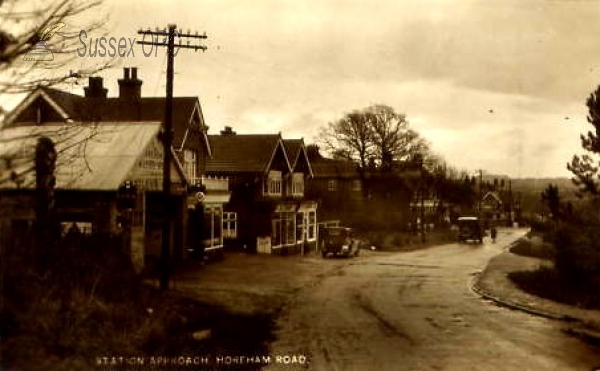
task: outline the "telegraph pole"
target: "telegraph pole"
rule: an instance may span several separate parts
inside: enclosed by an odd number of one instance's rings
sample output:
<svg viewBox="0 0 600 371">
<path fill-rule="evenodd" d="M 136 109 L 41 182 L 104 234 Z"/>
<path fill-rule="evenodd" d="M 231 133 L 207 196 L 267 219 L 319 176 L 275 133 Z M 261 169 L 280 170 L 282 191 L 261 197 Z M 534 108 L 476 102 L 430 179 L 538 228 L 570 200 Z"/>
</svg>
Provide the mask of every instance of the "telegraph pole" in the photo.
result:
<svg viewBox="0 0 600 371">
<path fill-rule="evenodd" d="M 482 190 L 483 184 L 482 185 L 483 177 L 483 170 L 481 169 L 478 170 L 479 174 L 479 192 L 478 211 L 478 216 L 481 218 L 482 205 L 483 189 Z"/>
<path fill-rule="evenodd" d="M 161 46 L 167 47 L 167 74 L 166 93 L 165 116 L 163 126 L 161 132 L 161 137 L 163 144 L 163 180 L 162 184 L 163 204 L 163 218 L 161 242 L 161 252 L 159 265 L 160 275 L 160 288 L 166 291 L 169 287 L 170 266 L 171 232 L 172 207 L 170 170 L 172 161 L 172 155 L 171 151 L 173 138 L 173 91 L 175 44 L 175 37 L 188 39 L 187 45 L 182 45 L 180 40 L 177 46 L 179 52 L 179 48 L 199 50 L 205 51 L 207 47 L 203 45 L 190 45 L 189 39 L 207 39 L 206 34 L 200 35 L 197 33 L 193 36 L 189 31 L 185 34 L 176 30 L 176 24 L 169 24 L 168 30 L 139 30 L 138 34 L 144 35 L 143 41 L 137 41 L 137 44 L 145 45 L 149 45 L 157 48 Z M 150 36 L 151 41 L 145 41 L 146 36 Z M 162 36 L 162 42 L 158 39 Z"/>
</svg>

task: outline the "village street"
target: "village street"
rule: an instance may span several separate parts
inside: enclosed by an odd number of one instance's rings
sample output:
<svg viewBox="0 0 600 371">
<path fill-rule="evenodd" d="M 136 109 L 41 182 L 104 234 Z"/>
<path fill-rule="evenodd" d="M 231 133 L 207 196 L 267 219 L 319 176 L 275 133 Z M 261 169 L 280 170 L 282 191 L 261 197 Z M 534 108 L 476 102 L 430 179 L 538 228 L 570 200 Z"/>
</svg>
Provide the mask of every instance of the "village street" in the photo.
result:
<svg viewBox="0 0 600 371">
<path fill-rule="evenodd" d="M 373 252 L 367 251 L 355 259 L 322 259 L 315 255 L 308 257 L 294 257 L 234 256 L 232 260 L 247 258 L 246 269 L 237 261 L 218 263 L 180 277 L 176 283 L 178 288 L 198 298 L 227 306 L 233 310 L 250 313 L 273 310 L 277 317 L 276 340 L 271 344 L 270 355 L 308 360 L 302 365 L 271 361 L 265 369 L 359 370 L 591 370 L 600 365 L 600 352 L 598 348 L 562 332 L 564 323 L 501 307 L 479 296 L 471 290 L 472 281 L 491 258 L 501 252 L 504 247 L 523 234 L 525 230 L 502 230 L 495 245 L 486 238 L 485 244 L 451 244 L 405 253 Z"/>
</svg>

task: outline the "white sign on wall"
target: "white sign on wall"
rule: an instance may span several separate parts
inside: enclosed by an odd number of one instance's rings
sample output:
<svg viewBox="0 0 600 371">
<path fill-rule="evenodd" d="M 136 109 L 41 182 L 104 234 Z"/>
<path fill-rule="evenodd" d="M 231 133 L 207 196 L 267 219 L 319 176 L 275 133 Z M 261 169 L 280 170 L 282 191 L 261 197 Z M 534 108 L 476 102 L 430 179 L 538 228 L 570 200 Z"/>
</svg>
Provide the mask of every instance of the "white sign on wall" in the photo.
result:
<svg viewBox="0 0 600 371">
<path fill-rule="evenodd" d="M 271 239 L 270 235 L 265 237 L 257 237 L 257 252 L 260 253 L 267 254 L 271 254 Z"/>
</svg>

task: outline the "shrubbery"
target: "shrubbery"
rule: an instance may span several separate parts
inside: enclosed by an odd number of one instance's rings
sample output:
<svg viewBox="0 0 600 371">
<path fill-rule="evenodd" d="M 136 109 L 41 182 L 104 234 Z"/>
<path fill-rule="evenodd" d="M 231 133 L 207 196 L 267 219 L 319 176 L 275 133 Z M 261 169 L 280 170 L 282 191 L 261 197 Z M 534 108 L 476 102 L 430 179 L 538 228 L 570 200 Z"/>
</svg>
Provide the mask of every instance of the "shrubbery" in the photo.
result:
<svg viewBox="0 0 600 371">
<path fill-rule="evenodd" d="M 543 241 L 542 237 L 536 235 L 530 236 L 522 237 L 515 242 L 510 249 L 510 252 L 519 255 L 523 256 L 539 258 L 543 259 L 554 260 L 556 255 L 555 249 L 553 245 Z"/>
<path fill-rule="evenodd" d="M 560 222 L 554 231 L 549 233 L 556 249 L 555 266 L 558 271 L 567 279 L 573 282 L 588 283 L 600 283 L 600 223 L 588 224 L 568 222 Z"/>
<path fill-rule="evenodd" d="M 130 258 L 122 252 L 119 238 L 99 237 L 92 239 L 81 236 L 77 240 L 63 241 L 57 244 L 55 249 L 40 262 L 40 254 L 31 254 L 36 250 L 30 240 L 22 239 L 2 250 L 2 305 L 0 309 L 0 336 L 2 340 L 2 368 L 19 369 L 87 369 L 95 357 L 107 354 L 133 354 L 151 338 L 153 333 L 164 332 L 164 322 L 157 312 L 151 317 L 146 309 L 152 303 L 148 291 L 143 288 L 130 262 Z"/>
<path fill-rule="evenodd" d="M 565 212 L 555 213 L 555 217 L 547 220 L 543 223 L 539 222 L 532 223 L 533 236 L 519 240 L 511 250 L 513 253 L 551 260 L 553 264 L 549 266 L 545 265 L 538 270 L 512 273 L 509 277 L 519 286 L 530 293 L 557 301 L 589 308 L 600 308 L 600 222 L 597 202 L 588 201 L 579 205 L 577 210 L 570 209 Z M 538 235 L 543 235 L 543 241 L 539 239 Z"/>
<path fill-rule="evenodd" d="M 598 216 L 598 202 L 591 200 L 581 206 L 576 211 L 547 222 L 544 228 L 544 239 L 555 246 L 554 266 L 558 273 L 566 280 L 575 285 L 591 285 L 600 290 L 600 220 Z"/>
<path fill-rule="evenodd" d="M 271 315 L 244 316 L 225 312 L 222 308 L 183 297 L 175 291 L 160 291 L 141 283 L 131 264 L 130 257 L 122 250 L 120 238 L 100 237 L 88 238 L 77 236 L 53 246 L 42 263 L 29 238 L 19 238 L 4 244 L 0 250 L 2 293 L 0 304 L 0 370 L 85 370 L 96 369 L 96 357 L 157 355 L 166 356 L 189 354 L 265 354 L 267 341 L 271 341 L 274 325 Z M 211 329 L 211 338 L 200 342 L 192 338 L 193 330 Z"/>
</svg>

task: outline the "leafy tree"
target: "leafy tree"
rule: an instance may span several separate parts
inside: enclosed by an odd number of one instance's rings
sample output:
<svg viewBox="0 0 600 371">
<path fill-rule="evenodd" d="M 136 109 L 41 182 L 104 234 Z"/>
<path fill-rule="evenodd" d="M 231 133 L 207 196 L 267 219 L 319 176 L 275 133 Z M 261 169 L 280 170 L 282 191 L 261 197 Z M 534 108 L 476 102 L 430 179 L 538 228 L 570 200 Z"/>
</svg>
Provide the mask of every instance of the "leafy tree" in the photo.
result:
<svg viewBox="0 0 600 371">
<path fill-rule="evenodd" d="M 600 188 L 599 184 L 600 176 L 598 173 L 599 163 L 596 156 L 600 153 L 600 85 L 595 91 L 591 93 L 586 102 L 588 108 L 589 114 L 587 118 L 588 122 L 594 127 L 594 131 L 588 131 L 587 135 L 581 135 L 581 144 L 586 153 L 580 156 L 575 155 L 567 167 L 574 175 L 573 182 L 579 186 L 580 194 L 590 194 L 596 196 L 600 195 Z"/>
<path fill-rule="evenodd" d="M 321 130 L 321 140 L 327 150 L 338 158 L 348 159 L 356 162 L 362 169 L 377 168 L 388 171 L 401 162 L 408 162 L 417 153 L 425 153 L 428 149 L 427 143 L 421 138 L 417 132 L 409 128 L 405 115 L 396 113 L 392 107 L 381 105 L 375 105 L 349 113 L 337 121 L 329 123 L 326 127 Z"/>
<path fill-rule="evenodd" d="M 552 184 L 548 184 L 547 188 L 541 193 L 541 198 L 543 203 L 547 206 L 551 213 L 554 220 L 558 219 L 560 214 L 560 207 L 561 203 L 558 186 Z"/>
</svg>

